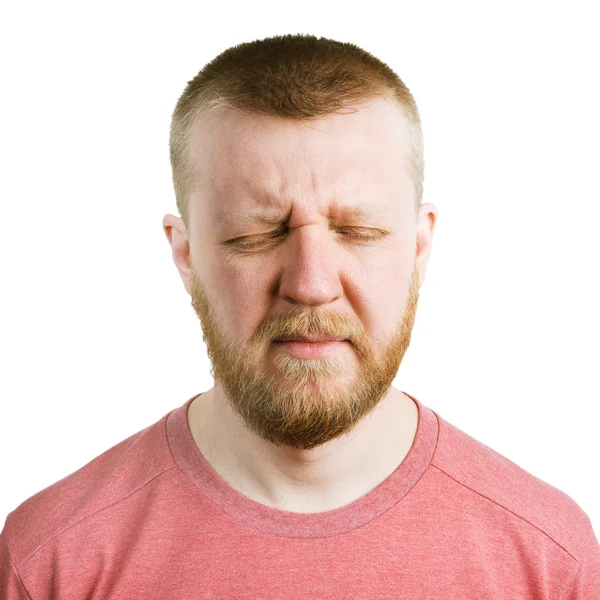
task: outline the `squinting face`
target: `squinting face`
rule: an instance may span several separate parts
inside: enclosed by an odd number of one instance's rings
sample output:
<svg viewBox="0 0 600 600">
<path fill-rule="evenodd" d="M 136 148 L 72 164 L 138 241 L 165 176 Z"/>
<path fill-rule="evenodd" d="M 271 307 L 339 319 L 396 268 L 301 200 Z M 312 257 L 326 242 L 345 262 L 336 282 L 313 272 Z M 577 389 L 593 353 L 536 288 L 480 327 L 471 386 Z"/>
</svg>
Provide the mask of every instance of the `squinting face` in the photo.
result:
<svg viewBox="0 0 600 600">
<path fill-rule="evenodd" d="M 415 317 L 420 284 L 416 260 L 416 222 L 413 185 L 408 172 L 408 142 L 406 122 L 397 103 L 378 99 L 352 113 L 303 122 L 230 112 L 204 117 L 195 130 L 192 153 L 198 173 L 198 186 L 190 199 L 190 277 L 188 285 L 194 308 L 199 317 L 212 366 L 216 393 L 225 397 L 250 430 L 272 444 L 310 450 L 349 431 L 371 412 L 388 392 L 408 346 Z M 309 334 L 343 338 L 316 353 L 316 345 L 283 343 L 275 340 Z M 258 219 L 267 213 L 270 220 Z"/>
</svg>

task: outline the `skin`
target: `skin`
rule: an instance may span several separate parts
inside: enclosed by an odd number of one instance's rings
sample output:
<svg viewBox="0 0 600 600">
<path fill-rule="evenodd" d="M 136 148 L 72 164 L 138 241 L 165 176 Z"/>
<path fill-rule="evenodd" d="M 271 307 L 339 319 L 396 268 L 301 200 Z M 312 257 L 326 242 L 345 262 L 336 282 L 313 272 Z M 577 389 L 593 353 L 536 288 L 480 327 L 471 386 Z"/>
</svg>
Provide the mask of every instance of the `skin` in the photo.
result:
<svg viewBox="0 0 600 600">
<path fill-rule="evenodd" d="M 355 106 L 353 111 L 304 122 L 257 114 L 245 115 L 233 111 L 204 116 L 195 127 L 190 148 L 198 183 L 190 198 L 189 231 L 178 216 L 164 215 L 163 226 L 172 250 L 173 259 L 201 323 L 216 385 L 193 401 L 187 414 L 190 431 L 199 450 L 214 470 L 236 490 L 265 505 L 294 512 L 319 512 L 344 506 L 376 487 L 398 467 L 412 447 L 418 423 L 418 409 L 411 399 L 391 385 L 410 342 L 420 287 L 424 281 L 438 209 L 426 202 L 415 216 L 413 186 L 407 167 L 408 134 L 405 117 L 396 102 L 379 98 Z M 289 335 L 311 333 L 345 337 L 324 358 L 295 357 L 273 340 Z M 260 223 L 231 218 L 233 213 L 263 208 L 279 213 L 279 223 Z M 352 212 L 359 204 L 374 213 L 368 217 Z M 242 238 L 241 245 L 233 246 L 229 240 Z"/>
</svg>

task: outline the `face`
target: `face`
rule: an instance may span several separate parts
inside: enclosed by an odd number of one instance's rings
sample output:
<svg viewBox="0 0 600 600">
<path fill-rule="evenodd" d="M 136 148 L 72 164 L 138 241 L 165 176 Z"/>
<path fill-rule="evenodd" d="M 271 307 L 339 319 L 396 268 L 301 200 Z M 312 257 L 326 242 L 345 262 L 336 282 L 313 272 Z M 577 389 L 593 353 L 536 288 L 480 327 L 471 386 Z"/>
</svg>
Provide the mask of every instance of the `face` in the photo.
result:
<svg viewBox="0 0 600 600">
<path fill-rule="evenodd" d="M 204 118 L 195 131 L 192 152 L 199 183 L 190 200 L 189 255 L 188 268 L 180 258 L 178 265 L 202 328 L 218 396 L 225 398 L 251 431 L 275 445 L 309 450 L 349 432 L 385 398 L 408 347 L 415 318 L 421 276 L 425 268 L 428 250 L 419 251 L 419 235 L 407 158 L 408 142 L 406 122 L 398 105 L 381 99 L 353 111 L 303 123 L 262 115 L 242 115 L 232 112 Z M 284 343 L 277 340 L 314 335 L 341 339 L 326 345 Z"/>
</svg>

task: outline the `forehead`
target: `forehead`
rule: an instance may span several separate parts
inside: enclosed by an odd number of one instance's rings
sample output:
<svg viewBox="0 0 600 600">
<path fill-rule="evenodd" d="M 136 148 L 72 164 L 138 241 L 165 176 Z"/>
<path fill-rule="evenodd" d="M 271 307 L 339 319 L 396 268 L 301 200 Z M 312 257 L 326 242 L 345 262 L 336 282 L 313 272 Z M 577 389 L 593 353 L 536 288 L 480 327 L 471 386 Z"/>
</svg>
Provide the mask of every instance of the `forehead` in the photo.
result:
<svg viewBox="0 0 600 600">
<path fill-rule="evenodd" d="M 382 216 L 403 199 L 412 202 L 412 188 L 408 168 L 409 133 L 406 119 L 401 107 L 395 102 L 377 98 L 346 112 L 308 121 L 301 121 L 257 114 L 242 114 L 230 111 L 203 117 L 193 131 L 190 153 L 196 172 L 198 186 L 190 201 L 205 213 L 209 212 L 216 223 L 237 225 L 254 222 L 279 222 L 293 210 L 302 211 L 317 210 L 323 214 L 334 217 Z"/>
</svg>

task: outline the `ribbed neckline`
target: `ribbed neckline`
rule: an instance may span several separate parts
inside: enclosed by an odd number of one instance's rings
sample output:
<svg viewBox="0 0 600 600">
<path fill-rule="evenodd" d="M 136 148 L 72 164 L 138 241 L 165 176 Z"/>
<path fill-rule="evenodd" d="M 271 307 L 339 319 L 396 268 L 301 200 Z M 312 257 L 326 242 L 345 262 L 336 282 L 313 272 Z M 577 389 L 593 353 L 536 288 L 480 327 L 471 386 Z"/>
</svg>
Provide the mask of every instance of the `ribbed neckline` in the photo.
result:
<svg viewBox="0 0 600 600">
<path fill-rule="evenodd" d="M 302 538 L 314 538 L 332 536 L 350 531 L 367 523 L 381 515 L 402 499 L 418 481 L 432 460 L 438 436 L 439 425 L 437 414 L 408 393 L 403 392 L 415 401 L 419 414 L 418 426 L 412 447 L 402 462 L 392 474 L 371 491 L 346 506 L 319 513 L 300 513 L 276 509 L 253 500 L 234 489 L 211 467 L 197 447 L 190 430 L 187 413 L 191 402 L 202 394 L 197 394 L 169 413 L 166 420 L 166 434 L 176 465 L 195 486 L 203 494 L 230 516 L 242 524 L 272 535 Z"/>
</svg>

